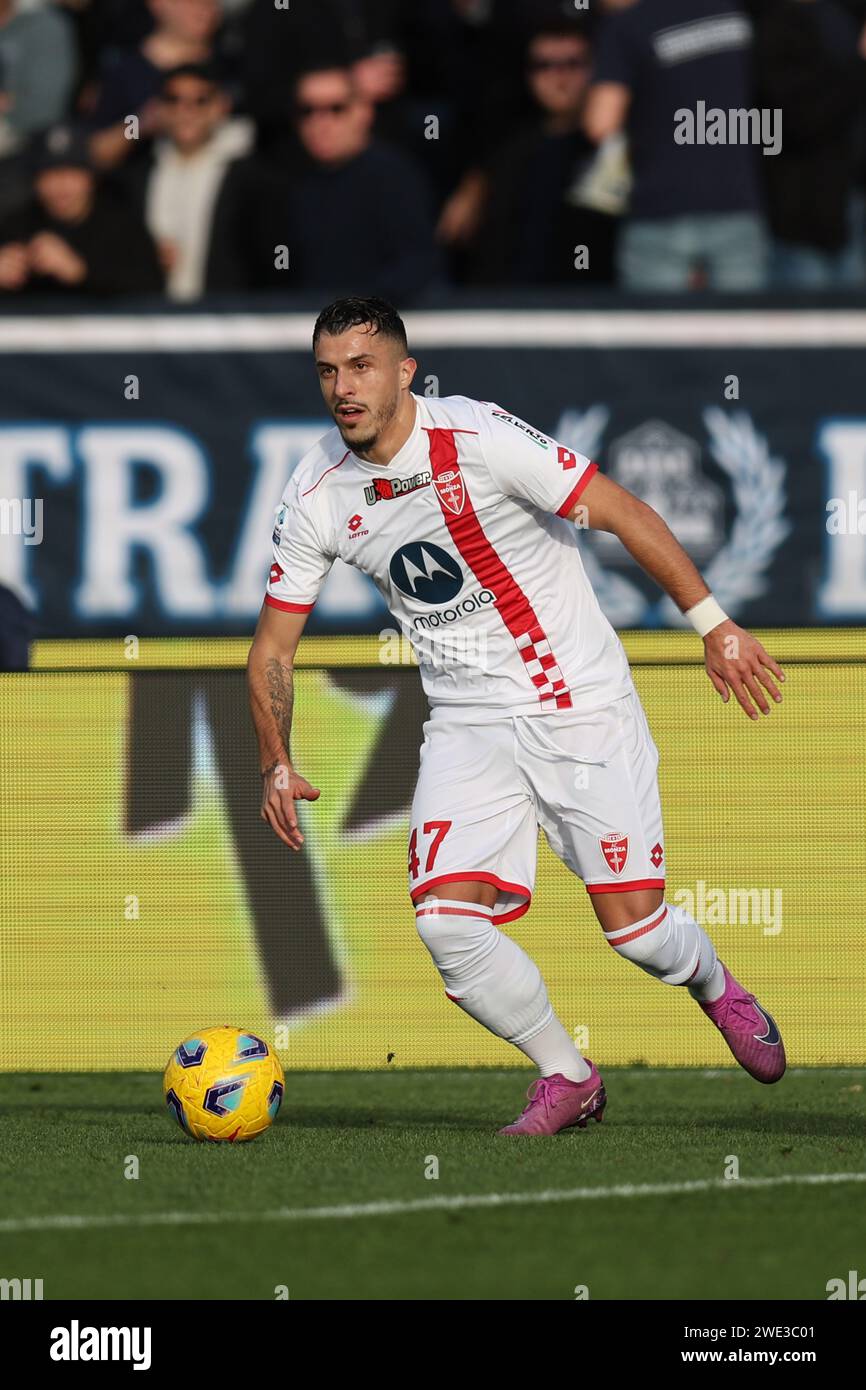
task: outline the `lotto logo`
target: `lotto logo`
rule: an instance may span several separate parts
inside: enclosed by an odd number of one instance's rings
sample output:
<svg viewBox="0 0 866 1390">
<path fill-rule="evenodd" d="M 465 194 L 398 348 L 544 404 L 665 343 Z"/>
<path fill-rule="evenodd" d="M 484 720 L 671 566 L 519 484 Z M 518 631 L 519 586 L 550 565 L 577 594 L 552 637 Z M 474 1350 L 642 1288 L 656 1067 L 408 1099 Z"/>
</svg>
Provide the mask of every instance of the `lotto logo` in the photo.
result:
<svg viewBox="0 0 866 1390">
<path fill-rule="evenodd" d="M 278 562 L 274 562 L 270 568 L 269 579 L 269 583 L 273 585 L 277 584 L 284 573 L 284 572 Z"/>
<path fill-rule="evenodd" d="M 347 524 L 349 529 L 354 532 L 361 525 L 363 520 L 362 516 L 355 514 L 349 520 Z"/>
</svg>

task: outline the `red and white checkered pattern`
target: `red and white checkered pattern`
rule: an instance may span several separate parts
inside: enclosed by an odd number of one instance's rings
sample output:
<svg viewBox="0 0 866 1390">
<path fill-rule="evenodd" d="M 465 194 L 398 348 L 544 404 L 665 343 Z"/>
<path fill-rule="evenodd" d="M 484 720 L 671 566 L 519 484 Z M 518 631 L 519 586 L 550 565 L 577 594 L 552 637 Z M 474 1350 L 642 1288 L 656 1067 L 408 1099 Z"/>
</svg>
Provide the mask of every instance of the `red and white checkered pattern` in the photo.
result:
<svg viewBox="0 0 866 1390">
<path fill-rule="evenodd" d="M 549 643 L 542 629 L 534 626 L 530 631 L 516 637 L 516 644 L 530 677 L 538 692 L 540 702 L 555 701 L 556 708 L 570 708 L 572 703 L 570 694 Z"/>
</svg>

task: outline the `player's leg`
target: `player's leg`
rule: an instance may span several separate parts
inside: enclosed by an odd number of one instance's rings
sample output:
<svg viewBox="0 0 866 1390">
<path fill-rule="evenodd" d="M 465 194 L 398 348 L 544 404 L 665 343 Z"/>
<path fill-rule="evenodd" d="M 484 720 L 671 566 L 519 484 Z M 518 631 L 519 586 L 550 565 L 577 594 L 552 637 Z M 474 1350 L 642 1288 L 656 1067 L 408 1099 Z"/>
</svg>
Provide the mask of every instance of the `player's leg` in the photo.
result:
<svg viewBox="0 0 866 1390">
<path fill-rule="evenodd" d="M 537 829 L 532 798 L 513 766 L 513 735 L 508 720 L 467 730 L 425 725 L 427 737 L 412 809 L 409 872 L 418 930 L 442 978 L 449 999 L 495 1035 L 513 1044 L 539 1065 L 543 1078 L 558 1074 L 576 1083 L 585 1081 L 592 1072 L 552 1009 L 538 966 L 500 926 L 527 910 L 534 881 Z"/>
<path fill-rule="evenodd" d="M 686 987 L 704 1012 L 719 1029 L 737 1061 L 757 1080 L 769 1084 L 781 1079 L 786 1066 L 785 1048 L 775 1021 L 717 957 L 712 941 L 695 919 L 681 907 L 664 902 L 662 890 L 656 890 L 656 901 L 650 905 L 646 892 L 609 895 L 591 894 L 592 904 L 609 944 L 622 956 L 665 984 Z"/>
<path fill-rule="evenodd" d="M 719 961 L 708 933 L 682 907 L 665 902 L 663 831 L 657 779 L 658 755 L 636 692 L 590 720 L 565 722 L 551 733 L 539 727 L 523 734 L 527 747 L 552 745 L 559 755 L 552 766 L 544 764 L 536 747 L 539 818 L 553 850 L 583 879 L 608 943 L 623 957 L 665 984 L 686 988 L 721 1031 L 737 1060 L 758 1080 L 769 1082 L 779 1079 L 785 1068 L 784 1050 L 775 1024 Z M 578 785 L 571 792 L 573 811 L 569 805 L 569 778 Z"/>
<path fill-rule="evenodd" d="M 452 899 L 481 905 L 492 910 L 496 903 L 499 896 L 499 888 L 492 884 L 478 880 L 457 881 L 447 883 L 447 896 Z M 426 901 L 428 897 L 435 902 L 437 894 L 427 892 L 415 901 L 420 902 Z"/>
<path fill-rule="evenodd" d="M 664 888 L 609 893 L 590 893 L 590 900 L 606 939 L 619 955 L 637 965 L 647 973 L 667 984 L 688 986 L 693 997 L 709 1001 L 720 997 L 724 989 L 724 973 L 709 936 L 687 912 L 664 901 Z"/>
</svg>

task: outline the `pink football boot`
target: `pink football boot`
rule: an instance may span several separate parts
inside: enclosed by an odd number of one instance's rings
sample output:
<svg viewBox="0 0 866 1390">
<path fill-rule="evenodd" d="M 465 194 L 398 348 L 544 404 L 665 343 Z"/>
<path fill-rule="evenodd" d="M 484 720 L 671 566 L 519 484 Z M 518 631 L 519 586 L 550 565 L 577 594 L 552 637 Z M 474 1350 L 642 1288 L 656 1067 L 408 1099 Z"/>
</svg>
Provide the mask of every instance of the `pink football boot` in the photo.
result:
<svg viewBox="0 0 866 1390">
<path fill-rule="evenodd" d="M 778 1081 L 784 1073 L 786 1066 L 786 1054 L 779 1030 L 774 1020 L 734 978 L 723 964 L 725 980 L 725 991 L 719 1000 L 710 1003 L 699 1001 L 701 1008 L 719 1029 L 737 1061 L 757 1081 L 768 1084 Z"/>
<path fill-rule="evenodd" d="M 558 1073 L 546 1078 L 540 1078 L 533 1082 L 527 1093 L 530 1102 L 516 1121 L 498 1130 L 500 1135 L 551 1135 L 570 1127 L 585 1128 L 590 1115 L 600 1123 L 607 1100 L 602 1080 L 594 1064 L 585 1059 L 592 1069 L 590 1075 L 584 1082 L 575 1082 Z"/>
</svg>

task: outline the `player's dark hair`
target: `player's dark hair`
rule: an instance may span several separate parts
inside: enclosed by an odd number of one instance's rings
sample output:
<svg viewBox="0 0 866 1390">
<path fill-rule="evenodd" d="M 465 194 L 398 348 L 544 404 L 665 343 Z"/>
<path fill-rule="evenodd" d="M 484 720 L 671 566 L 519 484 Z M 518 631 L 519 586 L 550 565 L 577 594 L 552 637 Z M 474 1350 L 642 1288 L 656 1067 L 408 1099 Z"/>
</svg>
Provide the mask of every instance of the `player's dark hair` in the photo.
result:
<svg viewBox="0 0 866 1390">
<path fill-rule="evenodd" d="M 334 336 L 342 334 L 351 328 L 370 324 L 372 332 L 394 339 L 400 347 L 404 356 L 408 355 L 408 344 L 404 323 L 394 307 L 383 299 L 375 296 L 367 297 L 350 296 L 338 299 L 322 310 L 316 321 L 313 332 L 313 348 L 315 352 L 319 335 L 324 332 Z"/>
</svg>

